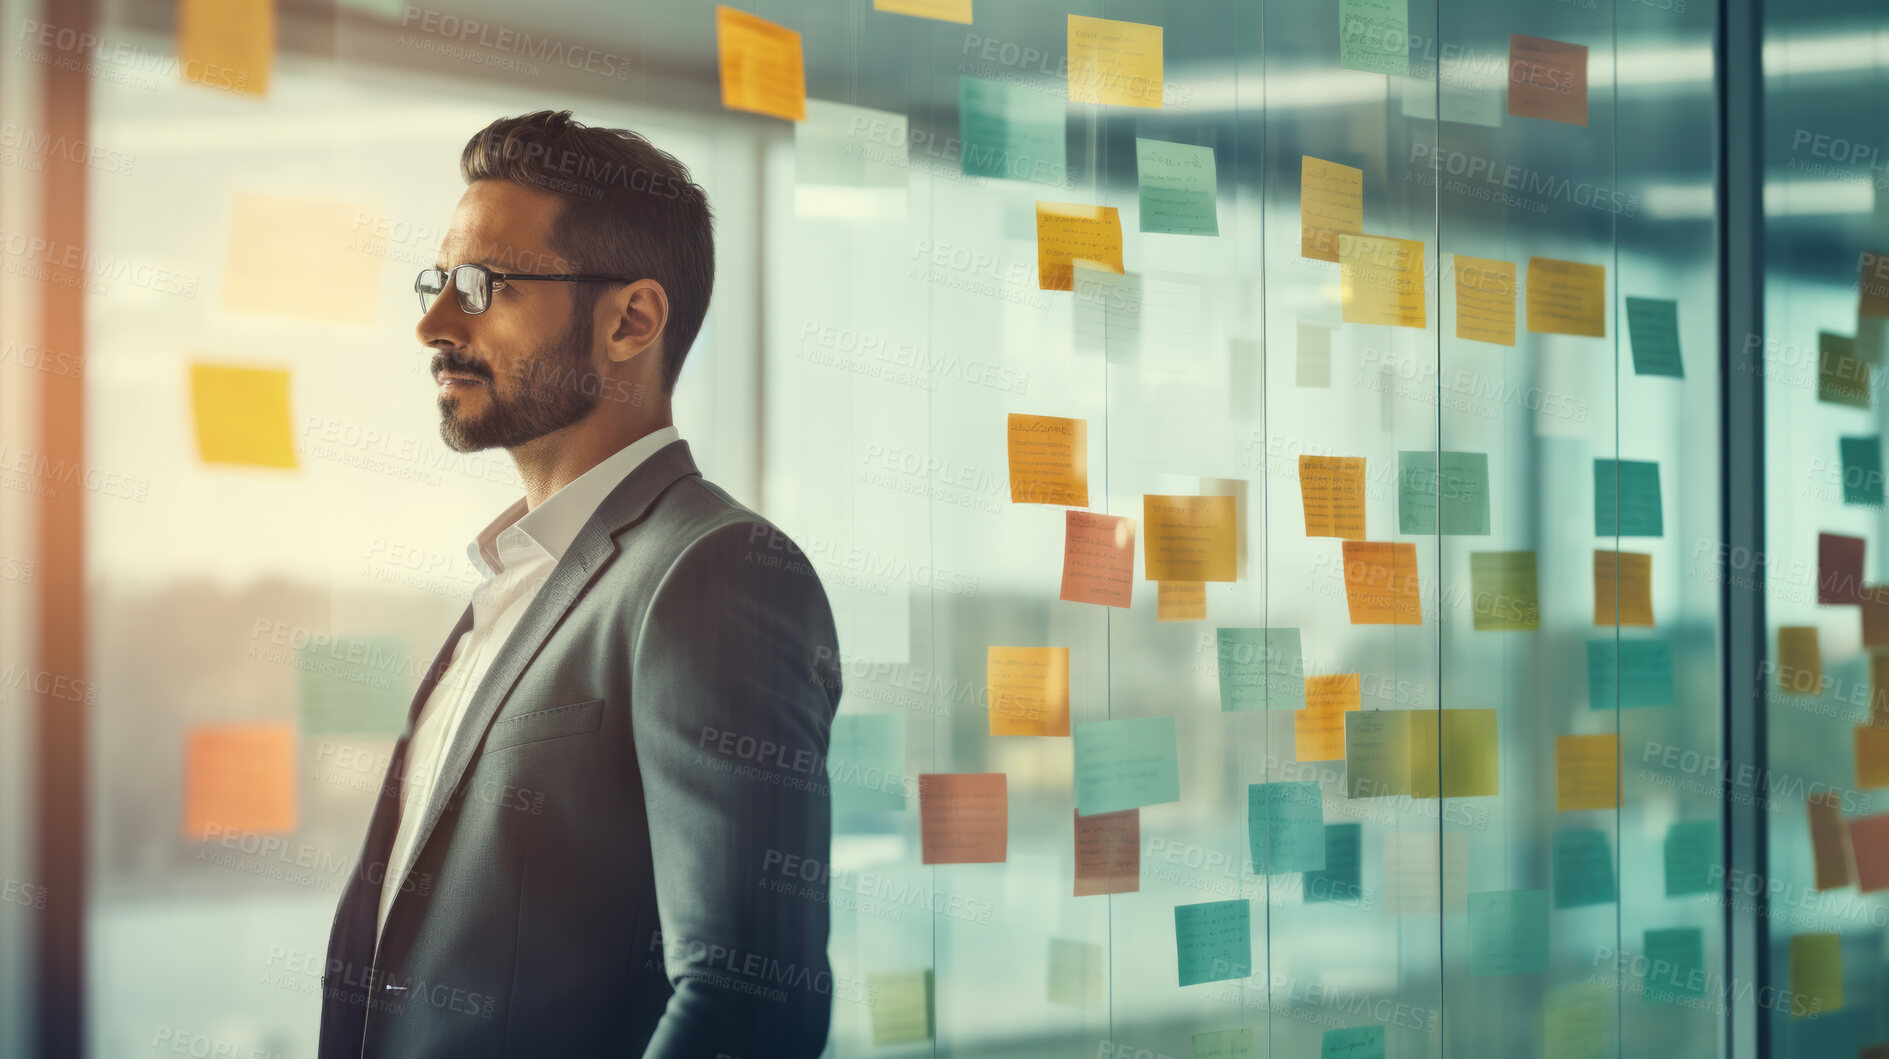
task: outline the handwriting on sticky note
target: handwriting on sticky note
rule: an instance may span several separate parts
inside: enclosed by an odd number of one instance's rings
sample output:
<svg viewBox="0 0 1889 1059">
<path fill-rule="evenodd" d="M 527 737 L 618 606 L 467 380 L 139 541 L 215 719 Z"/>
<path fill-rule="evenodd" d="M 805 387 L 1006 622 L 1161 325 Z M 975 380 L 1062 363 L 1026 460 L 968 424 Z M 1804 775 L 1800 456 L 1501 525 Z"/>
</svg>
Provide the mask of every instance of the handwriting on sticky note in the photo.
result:
<svg viewBox="0 0 1889 1059">
<path fill-rule="evenodd" d="M 1378 1025 L 1325 1029 L 1322 1035 L 1319 1059 L 1385 1059 L 1385 1026 Z"/>
<path fill-rule="evenodd" d="M 989 734 L 994 736 L 1011 735 L 1065 736 L 1069 734 L 1069 649 L 1065 647 L 990 646 L 987 650 L 987 681 L 989 692 Z"/>
<path fill-rule="evenodd" d="M 1515 346 L 1516 302 L 1516 265 L 1512 262 L 1479 258 L 1458 254 L 1454 258 L 1456 305 L 1456 334 L 1458 338 L 1511 346 Z"/>
<path fill-rule="evenodd" d="M 192 406 L 200 459 L 207 463 L 296 469 L 297 459 L 293 443 L 289 397 L 290 381 L 287 370 L 201 363 L 191 364 Z"/>
<path fill-rule="evenodd" d="M 1252 972 L 1252 958 L 1249 902 L 1241 899 L 1180 905 L 1175 906 L 1175 927 L 1179 984 L 1183 986 L 1248 977 Z"/>
<path fill-rule="evenodd" d="M 1671 705 L 1675 699 L 1671 645 L 1665 640 L 1632 640 L 1609 638 L 1589 640 L 1587 647 L 1590 709 L 1640 708 Z"/>
<path fill-rule="evenodd" d="M 1490 531 L 1490 497 L 1487 453 L 1425 450 L 1403 450 L 1398 453 L 1398 532 L 1407 535 L 1437 534 L 1456 535 L 1488 535 Z"/>
<path fill-rule="evenodd" d="M 868 988 L 873 999 L 870 1006 L 873 1044 L 880 1046 L 923 1041 L 932 1038 L 933 974 L 931 970 L 892 972 L 874 972 L 867 975 Z"/>
<path fill-rule="evenodd" d="M 1460 831 L 1446 831 L 1441 836 L 1441 849 L 1436 833 L 1394 832 L 1384 834 L 1383 863 L 1388 908 L 1394 915 L 1422 917 L 1441 914 L 1460 915 L 1466 913 L 1468 884 L 1467 833 Z"/>
<path fill-rule="evenodd" d="M 1625 301 L 1633 365 L 1637 375 L 1683 378 L 1684 374 L 1678 330 L 1678 306 L 1676 300 L 1633 297 L 1629 296 Z"/>
<path fill-rule="evenodd" d="M 1365 459 L 1361 457 L 1329 457 L 1302 454 L 1297 458 L 1306 536 L 1363 539 L 1366 535 Z"/>
<path fill-rule="evenodd" d="M 1198 621 L 1206 619 L 1206 604 L 1205 583 L 1197 581 L 1162 581 L 1157 583 L 1157 622 L 1177 622 Z"/>
<path fill-rule="evenodd" d="M 1039 201 L 1036 205 L 1040 289 L 1074 291 L 1074 263 L 1081 260 L 1093 267 L 1119 274 L 1124 274 L 1121 226 L 1117 209 L 1113 207 Z"/>
<path fill-rule="evenodd" d="M 1248 784 L 1248 819 L 1250 867 L 1256 876 L 1319 870 L 1324 867 L 1325 840 L 1322 797 L 1318 780 Z"/>
<path fill-rule="evenodd" d="M 1664 892 L 1669 897 L 1718 891 L 1723 872 L 1719 862 L 1719 824 L 1717 820 L 1676 821 L 1669 828 L 1663 844 Z"/>
<path fill-rule="evenodd" d="M 1510 630 L 1533 630 L 1539 628 L 1540 606 L 1537 578 L 1536 552 L 1531 551 L 1471 552 L 1470 562 L 1473 628 L 1477 631 Z"/>
<path fill-rule="evenodd" d="M 1552 867 L 1554 908 L 1561 909 L 1611 903 L 1616 900 L 1613 856 L 1607 833 L 1598 829 L 1569 829 L 1555 832 L 1552 845 Z"/>
<path fill-rule="evenodd" d="M 1225 496 L 1149 495 L 1144 495 L 1144 579 L 1153 580 L 1235 581 L 1237 561 L 1236 536 L 1238 532 L 1236 497 Z"/>
<path fill-rule="evenodd" d="M 1360 709 L 1360 673 L 1313 676 L 1304 679 L 1306 706 L 1294 712 L 1295 759 L 1302 762 L 1340 760 L 1345 756 L 1345 712 Z"/>
<path fill-rule="evenodd" d="M 1297 710 L 1305 705 L 1306 683 L 1301 645 L 1301 630 L 1297 628 L 1220 628 L 1215 635 L 1222 712 L 1275 709 Z"/>
<path fill-rule="evenodd" d="M 1421 608 L 1415 544 L 1403 542 L 1373 542 L 1346 540 L 1342 544 L 1344 575 L 1349 616 L 1352 624 L 1421 624 Z"/>
<path fill-rule="evenodd" d="M 1139 218 L 1139 228 L 1141 232 L 1209 236 L 1217 235 L 1217 182 L 1214 150 L 1210 147 L 1143 138 L 1136 139 Z"/>
<path fill-rule="evenodd" d="M 188 839 L 202 840 L 215 833 L 281 834 L 294 831 L 298 823 L 294 724 L 280 723 L 203 725 L 186 732 L 183 799 L 183 832 Z"/>
<path fill-rule="evenodd" d="M 1508 115 L 1519 116 L 1586 126 L 1588 106 L 1587 51 L 1586 46 L 1512 33 L 1509 58 Z"/>
<path fill-rule="evenodd" d="M 1160 26 L 1070 14 L 1067 18 L 1068 46 L 1068 97 L 1071 102 L 1151 108 L 1163 107 L 1164 76 L 1163 30 Z"/>
<path fill-rule="evenodd" d="M 716 7 L 721 96 L 724 107 L 793 120 L 804 120 L 806 95 L 801 34 L 733 7 Z"/>
<path fill-rule="evenodd" d="M 1073 814 L 1075 841 L 1075 874 L 1074 897 L 1139 891 L 1140 837 L 1139 808 L 1118 811 L 1088 815 Z"/>
<path fill-rule="evenodd" d="M 1531 256 L 1528 263 L 1525 301 L 1528 332 L 1605 337 L 1605 266 Z"/>
<path fill-rule="evenodd" d="M 1342 319 L 1348 323 L 1425 328 L 1427 316 L 1423 242 L 1382 236 L 1339 233 L 1338 240 L 1341 281 Z"/>
<path fill-rule="evenodd" d="M 1132 519 L 1084 511 L 1071 510 L 1066 513 L 1066 536 L 1060 600 L 1127 608 L 1131 602 L 1135 527 Z"/>
<path fill-rule="evenodd" d="M 1077 809 L 1083 816 L 1180 800 L 1176 727 L 1174 717 L 1150 717 L 1093 722 L 1075 726 L 1075 761 Z"/>
<path fill-rule="evenodd" d="M 1475 891 L 1468 895 L 1469 973 L 1472 978 L 1536 973 L 1545 970 L 1547 965 L 1549 922 L 1548 893 L 1542 890 Z"/>
<path fill-rule="evenodd" d="M 1193 1059 L 1253 1059 L 1252 1031 L 1249 1027 L 1194 1033 L 1191 1039 Z"/>
<path fill-rule="evenodd" d="M 1596 459 L 1594 463 L 1595 501 L 1595 536 L 1639 536 L 1658 537 L 1663 535 L 1663 514 L 1658 463 L 1651 461 Z"/>
<path fill-rule="evenodd" d="M 1086 420 L 1012 413 L 1008 417 L 1007 444 L 1011 499 L 1013 503 L 1033 503 L 1087 507 L 1088 501 Z"/>
<path fill-rule="evenodd" d="M 1006 861 L 1008 824 L 1007 777 L 1002 773 L 920 774 L 919 788 L 922 858 L 923 864 L 992 863 Z"/>
<path fill-rule="evenodd" d="M 1595 609 L 1593 622 L 1597 626 L 1652 626 L 1654 622 L 1651 594 L 1651 554 L 1595 550 L 1594 556 Z"/>
<path fill-rule="evenodd" d="M 1340 63 L 1343 68 L 1406 78 L 1410 74 L 1409 51 L 1411 40 L 1408 30 L 1408 0 L 1341 0 L 1339 11 Z"/>
<path fill-rule="evenodd" d="M 1362 169 L 1302 155 L 1301 176 L 1301 256 L 1331 262 L 1339 262 L 1338 233 L 1361 233 L 1363 225 Z"/>
<path fill-rule="evenodd" d="M 1555 738 L 1556 811 L 1617 808 L 1618 804 L 1618 778 L 1619 738 L 1616 733 L 1589 735 L 1564 735 Z"/>
</svg>

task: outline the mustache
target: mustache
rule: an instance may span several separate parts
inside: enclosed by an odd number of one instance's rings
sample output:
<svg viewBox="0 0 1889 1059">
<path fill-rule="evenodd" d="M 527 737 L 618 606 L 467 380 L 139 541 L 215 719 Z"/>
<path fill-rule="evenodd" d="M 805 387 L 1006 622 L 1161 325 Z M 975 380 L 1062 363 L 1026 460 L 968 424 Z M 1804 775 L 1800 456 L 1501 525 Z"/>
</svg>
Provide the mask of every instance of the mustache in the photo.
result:
<svg viewBox="0 0 1889 1059">
<path fill-rule="evenodd" d="M 434 353 L 431 363 L 431 374 L 436 377 L 446 371 L 471 376 L 488 382 L 492 381 L 492 372 L 486 365 L 479 361 L 455 352 L 442 350 Z"/>
</svg>

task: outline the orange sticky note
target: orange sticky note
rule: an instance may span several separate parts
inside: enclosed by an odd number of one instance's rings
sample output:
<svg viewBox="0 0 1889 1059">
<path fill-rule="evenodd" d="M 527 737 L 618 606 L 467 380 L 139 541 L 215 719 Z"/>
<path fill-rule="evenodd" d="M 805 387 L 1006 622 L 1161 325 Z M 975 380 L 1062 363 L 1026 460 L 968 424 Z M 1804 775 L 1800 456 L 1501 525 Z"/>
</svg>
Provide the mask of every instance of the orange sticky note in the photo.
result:
<svg viewBox="0 0 1889 1059">
<path fill-rule="evenodd" d="M 880 11 L 936 20 L 967 24 L 973 22 L 973 0 L 873 0 L 873 8 Z"/>
<path fill-rule="evenodd" d="M 1605 337 L 1605 266 L 1531 256 L 1528 263 L 1525 299 L 1528 331 L 1594 337 Z"/>
<path fill-rule="evenodd" d="M 1818 630 L 1815 626 L 1783 626 L 1778 629 L 1778 690 L 1784 694 L 1813 695 L 1818 693 L 1822 680 L 1822 672 Z"/>
<path fill-rule="evenodd" d="M 1012 413 L 1008 417 L 1007 443 L 1011 499 L 1013 503 L 1033 503 L 1085 507 L 1089 504 L 1086 457 L 1086 420 Z"/>
<path fill-rule="evenodd" d="M 989 646 L 987 652 L 987 683 L 989 694 L 989 735 L 1069 736 L 1069 649 L 1064 647 Z"/>
<path fill-rule="evenodd" d="M 998 863 L 1007 860 L 1007 776 L 1002 773 L 923 774 L 919 776 L 922 859 L 923 864 L 974 863 Z"/>
<path fill-rule="evenodd" d="M 1616 808 L 1618 804 L 1618 735 L 1610 733 L 1594 735 L 1566 735 L 1555 738 L 1555 778 L 1557 811 Z"/>
<path fill-rule="evenodd" d="M 1477 258 L 1459 254 L 1454 257 L 1456 304 L 1456 334 L 1457 338 L 1515 346 L 1516 302 L 1516 265 L 1512 262 Z"/>
<path fill-rule="evenodd" d="M 297 461 L 293 442 L 289 398 L 289 374 L 286 370 L 201 363 L 191 364 L 191 386 L 193 413 L 200 459 L 207 463 L 296 469 Z"/>
<path fill-rule="evenodd" d="M 1306 536 L 1360 539 L 1366 537 L 1365 484 L 1365 459 L 1361 457 L 1332 457 L 1299 455 L 1298 464 Z"/>
<path fill-rule="evenodd" d="M 1511 34 L 1507 114 L 1566 123 L 1584 127 L 1588 124 L 1587 46 L 1517 34 Z"/>
<path fill-rule="evenodd" d="M 232 199 L 229 234 L 224 261 L 221 305 L 227 311 L 304 320 L 317 323 L 372 327 L 377 321 L 383 287 L 381 277 L 386 257 L 385 236 L 376 233 L 385 222 L 386 212 L 368 204 L 317 198 L 240 194 Z"/>
<path fill-rule="evenodd" d="M 1889 887 L 1889 812 L 1853 819 L 1848 824 L 1851 836 L 1851 847 L 1855 852 L 1858 888 L 1862 892 L 1869 892 Z"/>
<path fill-rule="evenodd" d="M 1345 584 L 1351 624 L 1421 624 L 1421 609 L 1415 543 L 1344 540 L 1342 545 Z"/>
<path fill-rule="evenodd" d="M 1846 886 L 1854 881 L 1854 862 L 1849 833 L 1844 820 L 1840 793 L 1832 791 L 1818 791 L 1807 796 L 1807 814 L 1812 848 L 1815 890 L 1824 890 Z"/>
<path fill-rule="evenodd" d="M 1424 244 L 1420 241 L 1379 236 L 1342 233 L 1338 235 L 1343 321 L 1349 323 L 1425 328 L 1427 317 L 1424 268 Z"/>
<path fill-rule="evenodd" d="M 1206 602 L 1204 582 L 1194 581 L 1162 581 L 1157 583 L 1157 622 L 1179 622 L 1204 620 L 1206 616 Z"/>
<path fill-rule="evenodd" d="M 1863 724 L 1854 727 L 1854 761 L 1857 787 L 1866 789 L 1889 787 L 1889 729 Z"/>
<path fill-rule="evenodd" d="M 295 831 L 297 824 L 295 751 L 296 735 L 292 723 L 201 725 L 187 732 L 184 767 L 183 828 L 186 838 L 197 839 L 233 832 L 279 834 Z"/>
<path fill-rule="evenodd" d="M 1651 595 L 1651 554 L 1595 550 L 1594 555 L 1595 625 L 1610 627 L 1617 623 L 1622 626 L 1652 626 L 1654 622 Z"/>
<path fill-rule="evenodd" d="M 1060 600 L 1128 608 L 1131 602 L 1135 529 L 1133 519 L 1070 509 L 1066 514 L 1066 536 Z"/>
<path fill-rule="evenodd" d="M 1139 891 L 1139 808 L 1125 810 L 1083 816 L 1074 812 L 1075 878 L 1074 897 Z"/>
<path fill-rule="evenodd" d="M 733 7 L 717 6 L 716 13 L 721 93 L 724 107 L 794 120 L 804 120 L 806 97 L 801 34 Z"/>
<path fill-rule="evenodd" d="M 1073 15 L 1067 17 L 1068 47 L 1068 99 L 1073 102 L 1152 108 L 1162 108 L 1164 71 L 1163 30 L 1161 26 Z"/>
<path fill-rule="evenodd" d="M 1113 207 L 1039 201 L 1036 205 L 1040 289 L 1074 291 L 1074 262 L 1081 260 L 1098 269 L 1124 274 L 1122 232 L 1117 209 Z"/>
<path fill-rule="evenodd" d="M 276 42 L 274 0 L 180 0 L 177 9 L 176 44 L 179 73 L 183 80 L 209 88 L 261 96 L 267 94 Z"/>
<path fill-rule="evenodd" d="M 1343 759 L 1345 754 L 1344 713 L 1360 709 L 1360 675 L 1354 673 L 1305 677 L 1306 706 L 1294 712 L 1295 756 L 1298 761 L 1326 761 Z"/>
<path fill-rule="evenodd" d="M 1301 180 L 1301 257 L 1334 262 L 1340 261 L 1337 233 L 1361 233 L 1363 218 L 1362 187 L 1362 169 L 1302 155 Z"/>
<path fill-rule="evenodd" d="M 1229 496 L 1176 496 L 1144 495 L 1144 579 L 1160 581 L 1232 581 L 1236 579 L 1236 498 Z"/>
<path fill-rule="evenodd" d="M 1863 251 L 1859 259 L 1859 316 L 1877 318 L 1889 317 L 1889 253 L 1869 251 Z"/>
</svg>

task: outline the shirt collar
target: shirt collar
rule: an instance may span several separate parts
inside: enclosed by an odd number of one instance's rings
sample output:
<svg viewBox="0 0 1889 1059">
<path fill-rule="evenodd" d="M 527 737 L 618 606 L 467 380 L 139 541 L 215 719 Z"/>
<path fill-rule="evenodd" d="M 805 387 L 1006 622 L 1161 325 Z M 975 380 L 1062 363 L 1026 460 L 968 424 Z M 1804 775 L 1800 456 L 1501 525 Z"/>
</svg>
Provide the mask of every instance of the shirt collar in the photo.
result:
<svg viewBox="0 0 1889 1059">
<path fill-rule="evenodd" d="M 539 551 L 555 562 L 560 560 L 597 507 L 626 476 L 658 450 L 680 438 L 675 426 L 664 426 L 624 446 L 552 494 L 531 510 L 523 496 L 510 505 L 468 544 L 467 555 L 476 568 L 488 576 L 505 570 L 520 558 Z"/>
</svg>

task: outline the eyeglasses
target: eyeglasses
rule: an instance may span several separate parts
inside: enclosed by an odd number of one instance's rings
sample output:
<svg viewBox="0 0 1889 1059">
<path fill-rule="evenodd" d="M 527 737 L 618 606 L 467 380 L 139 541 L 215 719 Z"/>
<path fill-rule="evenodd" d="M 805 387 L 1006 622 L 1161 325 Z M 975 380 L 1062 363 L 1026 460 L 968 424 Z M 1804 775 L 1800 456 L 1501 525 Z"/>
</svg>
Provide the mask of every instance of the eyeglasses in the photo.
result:
<svg viewBox="0 0 1889 1059">
<path fill-rule="evenodd" d="M 490 305 L 492 292 L 504 288 L 509 282 L 522 281 L 598 282 L 634 282 L 615 277 L 574 274 L 539 275 L 496 272 L 481 265 L 468 263 L 446 270 L 431 268 L 421 270 L 415 281 L 414 290 L 418 293 L 423 313 L 429 311 L 435 299 L 449 287 L 455 291 L 461 311 L 470 315 L 482 314 Z"/>
</svg>

